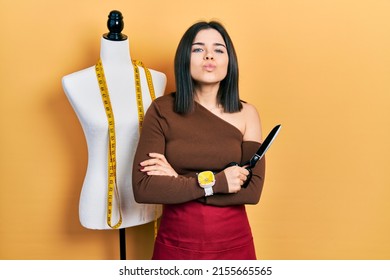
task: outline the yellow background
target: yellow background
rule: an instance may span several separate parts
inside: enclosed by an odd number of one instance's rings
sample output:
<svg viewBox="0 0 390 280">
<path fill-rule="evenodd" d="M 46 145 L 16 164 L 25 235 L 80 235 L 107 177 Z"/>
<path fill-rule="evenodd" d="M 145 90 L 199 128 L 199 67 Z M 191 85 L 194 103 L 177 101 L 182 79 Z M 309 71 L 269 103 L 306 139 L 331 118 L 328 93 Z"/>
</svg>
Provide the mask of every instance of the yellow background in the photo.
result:
<svg viewBox="0 0 390 280">
<path fill-rule="evenodd" d="M 242 98 L 256 106 L 261 114 L 264 135 L 278 122 L 284 126 L 267 155 L 267 175 L 260 205 L 248 206 L 258 257 L 262 259 L 390 259 L 390 151 L 389 147 L 390 109 L 390 0 L 246 0 L 182 1 L 178 0 L 122 1 L 62 0 L 9 1 L 1 0 L 0 25 L 1 130 L 0 259 L 119 259 L 119 231 L 96 231 L 83 228 L 78 221 L 78 202 L 87 163 L 86 143 L 80 124 L 62 89 L 61 78 L 70 73 L 92 66 L 98 59 L 102 34 L 107 32 L 106 24 L 108 13 L 115 8 L 123 13 L 125 24 L 124 33 L 129 36 L 132 57 L 142 60 L 148 67 L 166 73 L 168 78 L 167 92 L 173 91 L 173 56 L 180 37 L 191 24 L 202 19 L 218 19 L 226 26 L 236 46 L 240 65 L 240 86 Z M 152 251 L 154 225 L 148 224 L 127 229 L 127 259 L 149 259 Z"/>
</svg>

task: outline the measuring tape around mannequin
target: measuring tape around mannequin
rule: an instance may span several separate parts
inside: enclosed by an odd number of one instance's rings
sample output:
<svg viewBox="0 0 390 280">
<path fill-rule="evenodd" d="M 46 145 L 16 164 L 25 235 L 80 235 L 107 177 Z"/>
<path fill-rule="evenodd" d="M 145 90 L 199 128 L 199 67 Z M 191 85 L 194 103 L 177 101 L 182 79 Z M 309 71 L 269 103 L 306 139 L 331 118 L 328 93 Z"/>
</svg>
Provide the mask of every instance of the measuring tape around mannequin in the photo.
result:
<svg viewBox="0 0 390 280">
<path fill-rule="evenodd" d="M 122 223 L 122 216 L 119 193 L 116 181 L 116 144 L 115 127 L 114 114 L 112 108 L 102 62 L 100 58 L 98 62 L 95 66 L 95 70 L 103 103 L 108 121 L 109 138 L 108 161 L 108 178 L 107 201 L 107 222 L 108 226 L 114 229 L 118 229 Z M 150 94 L 152 100 L 154 100 L 155 96 L 152 78 L 150 71 L 145 67 L 141 61 L 133 60 L 134 75 L 135 81 L 136 95 L 138 114 L 139 128 L 139 132 L 141 132 L 144 116 L 144 112 L 142 95 L 140 75 L 138 66 L 143 67 L 145 72 Z M 116 224 L 112 224 L 113 203 L 114 195 L 117 200 L 119 219 Z M 157 233 L 157 207 L 155 211 L 154 232 L 155 238 Z"/>
</svg>

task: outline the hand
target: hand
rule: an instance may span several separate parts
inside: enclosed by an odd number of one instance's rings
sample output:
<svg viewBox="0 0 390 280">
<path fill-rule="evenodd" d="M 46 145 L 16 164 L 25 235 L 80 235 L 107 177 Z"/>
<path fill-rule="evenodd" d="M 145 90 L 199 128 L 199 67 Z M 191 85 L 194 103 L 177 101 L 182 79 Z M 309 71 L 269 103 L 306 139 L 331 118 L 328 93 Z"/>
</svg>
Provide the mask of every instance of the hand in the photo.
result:
<svg viewBox="0 0 390 280">
<path fill-rule="evenodd" d="M 241 186 L 243 185 L 246 180 L 248 175 L 249 175 L 249 171 L 246 169 L 242 167 L 238 166 L 230 166 L 224 170 L 226 178 L 228 183 L 229 193 L 236 193 L 241 190 Z"/>
<path fill-rule="evenodd" d="M 140 163 L 141 167 L 140 171 L 144 172 L 148 175 L 170 176 L 178 177 L 178 175 L 174 169 L 171 166 L 166 159 L 164 155 L 157 153 L 150 153 L 147 155 L 151 158 Z"/>
</svg>

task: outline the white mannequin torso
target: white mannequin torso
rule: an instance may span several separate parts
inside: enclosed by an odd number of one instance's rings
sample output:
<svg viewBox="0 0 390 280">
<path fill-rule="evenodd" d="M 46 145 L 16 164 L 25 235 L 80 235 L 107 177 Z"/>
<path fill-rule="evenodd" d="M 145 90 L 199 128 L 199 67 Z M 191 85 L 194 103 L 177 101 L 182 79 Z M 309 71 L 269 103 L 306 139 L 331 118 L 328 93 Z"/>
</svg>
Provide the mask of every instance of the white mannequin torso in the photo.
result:
<svg viewBox="0 0 390 280">
<path fill-rule="evenodd" d="M 137 204 L 134 199 L 132 188 L 132 164 L 139 137 L 139 130 L 138 115 L 133 66 L 129 51 L 129 40 L 119 41 L 112 41 L 102 38 L 100 56 L 103 66 L 115 121 L 116 145 L 117 179 L 123 222 L 119 228 L 125 228 L 150 222 L 161 215 L 161 205 Z M 68 75 L 61 80 L 64 90 L 82 126 L 86 139 L 88 150 L 88 165 L 80 197 L 79 208 L 79 216 L 82 226 L 92 229 L 111 229 L 107 223 L 107 181 L 108 173 L 107 169 L 108 155 L 108 122 L 98 84 L 94 66 Z M 164 73 L 150 70 L 152 77 L 156 97 L 163 95 L 166 84 L 166 77 Z M 151 99 L 143 67 L 139 67 L 140 71 L 143 104 L 145 113 L 151 102 Z M 113 207 L 112 224 L 115 225 L 119 218 L 116 199 L 114 198 Z"/>
</svg>

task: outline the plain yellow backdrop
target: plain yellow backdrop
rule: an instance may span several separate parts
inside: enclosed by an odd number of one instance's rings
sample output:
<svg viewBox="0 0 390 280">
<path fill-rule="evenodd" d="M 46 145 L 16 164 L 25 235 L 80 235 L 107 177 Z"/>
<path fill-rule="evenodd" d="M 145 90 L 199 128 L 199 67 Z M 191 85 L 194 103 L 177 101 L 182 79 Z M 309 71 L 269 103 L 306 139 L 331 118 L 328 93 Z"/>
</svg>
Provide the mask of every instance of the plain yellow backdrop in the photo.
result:
<svg viewBox="0 0 390 280">
<path fill-rule="evenodd" d="M 278 122 L 284 126 L 267 155 L 267 171 L 264 189 L 260 204 L 247 207 L 259 259 L 390 259 L 390 151 L 389 147 L 390 125 L 390 0 L 244 0 L 182 1 L 178 0 L 118 1 L 67 0 L 49 1 L 1 1 L 0 26 L 1 131 L 0 144 L 1 165 L 0 222 L 0 259 L 119 259 L 119 235 L 117 230 L 100 231 L 82 228 L 78 219 L 78 202 L 87 163 L 86 143 L 80 124 L 62 89 L 61 77 L 94 65 L 98 59 L 102 34 L 107 32 L 106 24 L 108 13 L 115 8 L 123 13 L 125 24 L 123 33 L 129 36 L 132 57 L 141 60 L 150 68 L 166 73 L 168 79 L 167 92 L 174 90 L 173 57 L 178 41 L 188 26 L 199 20 L 219 19 L 227 28 L 235 44 L 239 59 L 241 98 L 256 106 L 261 116 L 264 135 Z M 126 229 L 127 259 L 150 259 L 153 245 L 153 223 Z"/>
</svg>

